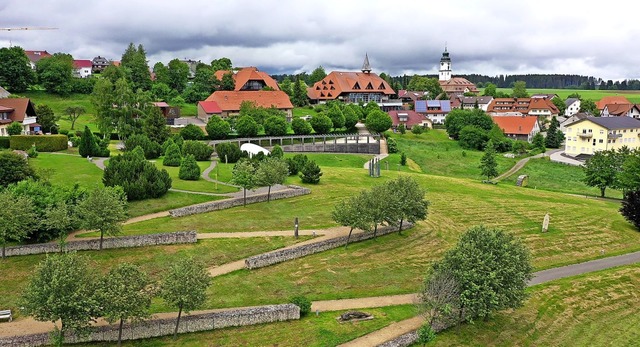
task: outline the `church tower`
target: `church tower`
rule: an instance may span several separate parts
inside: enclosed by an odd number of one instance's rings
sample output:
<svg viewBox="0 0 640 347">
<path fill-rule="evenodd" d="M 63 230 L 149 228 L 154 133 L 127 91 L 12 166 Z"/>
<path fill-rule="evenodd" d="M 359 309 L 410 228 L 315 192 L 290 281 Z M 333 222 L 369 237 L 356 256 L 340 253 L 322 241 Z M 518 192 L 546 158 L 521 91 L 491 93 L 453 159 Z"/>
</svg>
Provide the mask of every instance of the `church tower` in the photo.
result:
<svg viewBox="0 0 640 347">
<path fill-rule="evenodd" d="M 363 73 L 368 74 L 371 72 L 371 69 L 367 53 L 365 53 L 365 57 L 361 70 Z"/>
<path fill-rule="evenodd" d="M 439 76 L 439 80 L 442 81 L 448 81 L 450 80 L 452 76 L 451 69 L 451 60 L 448 52 L 446 47 L 445 45 L 445 49 L 443 53 L 442 57 L 440 61 Z"/>
</svg>

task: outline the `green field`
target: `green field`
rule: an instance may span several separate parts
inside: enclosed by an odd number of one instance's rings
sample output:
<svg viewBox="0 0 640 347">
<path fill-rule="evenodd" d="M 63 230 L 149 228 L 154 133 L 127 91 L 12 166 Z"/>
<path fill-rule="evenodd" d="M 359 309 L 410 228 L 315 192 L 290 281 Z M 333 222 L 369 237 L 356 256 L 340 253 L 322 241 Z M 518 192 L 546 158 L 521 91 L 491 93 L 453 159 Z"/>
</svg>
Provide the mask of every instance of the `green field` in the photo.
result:
<svg viewBox="0 0 640 347">
<path fill-rule="evenodd" d="M 102 170 L 98 168 L 95 164 L 77 155 L 71 155 L 51 153 L 39 153 L 38 157 L 28 160 L 37 170 L 41 170 L 52 184 L 71 187 L 77 183 L 80 187 L 91 188 L 102 186 Z"/>
<path fill-rule="evenodd" d="M 60 126 L 61 129 L 71 129 L 71 122 L 65 112 L 65 108 L 72 106 L 83 106 L 86 112 L 76 121 L 74 130 L 82 131 L 85 125 L 88 125 L 93 132 L 98 131 L 98 129 L 94 119 L 95 109 L 91 102 L 90 95 L 84 94 L 75 94 L 65 97 L 47 93 L 43 91 L 28 91 L 19 95 L 30 98 L 35 105 L 43 104 L 48 106 L 53 110 L 55 115 L 60 116 L 60 120 L 57 122 Z"/>
<path fill-rule="evenodd" d="M 564 100 L 570 95 L 577 92 L 584 100 L 600 101 L 599 100 L 606 96 L 625 96 L 631 103 L 640 103 L 640 91 L 634 90 L 585 90 L 563 89 L 529 89 L 528 87 L 527 91 L 530 95 L 535 94 L 556 94 Z M 508 94 L 512 94 L 512 89 L 508 88 L 497 88 L 497 91 L 503 92 Z M 480 94 L 484 91 L 481 89 Z"/>
<path fill-rule="evenodd" d="M 151 161 L 156 165 L 156 167 L 161 170 L 163 169 L 168 172 L 172 180 L 172 188 L 176 189 L 199 192 L 217 193 L 222 194 L 226 193 L 237 192 L 237 188 L 219 184 L 217 186 L 215 183 L 204 180 L 201 176 L 198 180 L 193 181 L 180 179 L 178 175 L 179 173 L 179 167 L 162 166 L 163 157 Z M 198 162 L 198 165 L 200 167 L 201 173 L 210 166 L 211 162 L 209 161 L 202 161 Z"/>
</svg>

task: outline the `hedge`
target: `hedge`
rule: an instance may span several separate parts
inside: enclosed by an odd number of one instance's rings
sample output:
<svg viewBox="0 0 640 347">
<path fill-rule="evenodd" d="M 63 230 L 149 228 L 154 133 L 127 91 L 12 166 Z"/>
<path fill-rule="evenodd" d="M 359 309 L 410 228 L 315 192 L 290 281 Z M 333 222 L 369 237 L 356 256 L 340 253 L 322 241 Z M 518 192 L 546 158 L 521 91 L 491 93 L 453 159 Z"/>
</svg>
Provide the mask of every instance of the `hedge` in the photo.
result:
<svg viewBox="0 0 640 347">
<path fill-rule="evenodd" d="M 0 137 L 0 148 L 10 148 L 10 137 L 8 136 L 4 136 Z"/>
<path fill-rule="evenodd" d="M 52 152 L 64 150 L 68 149 L 68 139 L 66 135 L 15 135 L 10 137 L 10 148 L 16 150 L 27 150 L 31 148 L 34 143 L 39 152 Z"/>
</svg>

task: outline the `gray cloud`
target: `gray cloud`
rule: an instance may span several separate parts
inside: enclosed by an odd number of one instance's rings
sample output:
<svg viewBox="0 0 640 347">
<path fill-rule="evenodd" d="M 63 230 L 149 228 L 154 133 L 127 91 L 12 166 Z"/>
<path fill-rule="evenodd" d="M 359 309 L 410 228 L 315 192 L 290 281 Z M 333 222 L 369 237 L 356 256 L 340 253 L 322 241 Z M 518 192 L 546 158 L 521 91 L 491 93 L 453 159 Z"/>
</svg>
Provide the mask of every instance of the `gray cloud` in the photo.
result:
<svg viewBox="0 0 640 347">
<path fill-rule="evenodd" d="M 640 78 L 634 53 L 639 32 L 633 20 L 620 18 L 618 9 L 630 7 L 619 0 L 614 0 L 596 8 L 579 3 L 546 0 L 519 2 L 505 0 L 441 2 L 410 0 L 396 3 L 369 0 L 351 1 L 241 0 L 233 1 L 189 0 L 168 3 L 148 0 L 94 1 L 78 2 L 74 0 L 4 0 L 0 6 L 0 13 L 5 27 L 50 26 L 61 28 L 55 31 L 0 31 L 0 45 L 8 47 L 9 41 L 26 49 L 69 52 L 78 59 L 89 59 L 99 54 L 117 60 L 130 42 L 143 43 L 151 63 L 179 58 L 189 58 L 209 62 L 215 58 L 227 56 L 238 66 L 252 65 L 273 73 L 309 71 L 321 64 L 328 70 L 356 70 L 360 68 L 364 53 L 368 53 L 375 71 L 395 74 L 436 73 L 438 62 L 446 41 L 453 61 L 454 73 L 473 73 L 490 75 L 524 73 L 559 73 L 593 75 L 607 79 Z M 612 23 L 594 18 L 616 18 Z"/>
</svg>

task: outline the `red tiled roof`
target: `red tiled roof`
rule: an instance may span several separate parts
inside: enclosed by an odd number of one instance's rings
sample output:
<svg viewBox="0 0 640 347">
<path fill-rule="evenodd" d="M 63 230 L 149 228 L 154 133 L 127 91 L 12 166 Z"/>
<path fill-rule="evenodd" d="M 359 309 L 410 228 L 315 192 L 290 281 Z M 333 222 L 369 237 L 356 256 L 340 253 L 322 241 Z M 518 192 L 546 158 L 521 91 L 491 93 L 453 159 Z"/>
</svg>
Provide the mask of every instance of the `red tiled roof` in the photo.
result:
<svg viewBox="0 0 640 347">
<path fill-rule="evenodd" d="M 622 96 L 605 96 L 607 97 L 603 97 L 600 101 L 596 102 L 596 105 L 599 110 L 603 110 L 606 105 L 611 104 L 629 104 L 631 103 L 626 97 Z"/>
<path fill-rule="evenodd" d="M 559 113 L 558 109 L 553 102 L 549 101 L 552 99 L 540 98 L 532 98 L 530 103 L 529 106 L 529 110 L 534 109 L 547 109 L 551 111 L 551 112 L 555 114 Z"/>
<path fill-rule="evenodd" d="M 14 111 L 14 109 L 10 107 L 1 106 L 0 104 L 0 112 L 3 112 Z"/>
<path fill-rule="evenodd" d="M 27 56 L 31 62 L 35 63 L 41 59 L 47 57 L 53 56 L 46 51 L 35 51 L 25 50 L 25 52 Z"/>
<path fill-rule="evenodd" d="M 333 71 L 320 81 L 316 82 L 313 86 L 307 89 L 307 94 L 310 99 L 319 100 L 330 100 L 337 99 L 342 93 L 381 93 L 387 95 L 393 95 L 396 93 L 387 82 L 374 73 L 354 72 L 345 72 Z"/>
<path fill-rule="evenodd" d="M 270 76 L 265 72 L 260 71 L 255 67 L 245 67 L 234 73 L 232 71 L 224 70 L 215 71 L 214 75 L 218 80 L 222 80 L 223 76 L 231 71 L 233 74 L 233 78 L 235 82 L 235 91 L 241 91 L 242 87 L 249 81 L 254 80 L 258 81 L 262 81 L 265 85 L 270 87 L 277 91 L 281 90 L 280 89 L 276 81 Z"/>
<path fill-rule="evenodd" d="M 389 111 L 388 113 L 393 122 L 394 127 L 400 124 L 405 124 L 409 129 L 414 125 L 420 125 L 424 122 L 432 123 L 430 119 L 412 110 L 408 110 L 406 111 L 402 110 L 400 111 Z M 408 121 L 404 122 L 400 122 L 399 115 L 406 115 Z"/>
<path fill-rule="evenodd" d="M 205 101 L 215 101 L 222 111 L 239 111 L 241 103 L 244 101 L 251 101 L 255 102 L 257 106 L 262 107 L 269 108 L 273 106 L 279 109 L 292 109 L 293 107 L 288 95 L 282 91 L 216 91 L 208 97 Z"/>
<path fill-rule="evenodd" d="M 507 134 L 525 135 L 529 134 L 533 130 L 535 125 L 537 121 L 537 116 L 492 116 L 492 121 L 496 124 Z"/>
<path fill-rule="evenodd" d="M 605 107 L 610 115 L 618 116 L 625 115 L 629 112 L 635 107 L 637 108 L 637 106 L 633 104 L 607 104 Z"/>
<path fill-rule="evenodd" d="M 208 114 L 218 114 L 222 113 L 222 110 L 215 101 L 199 101 L 198 105 Z"/>
<path fill-rule="evenodd" d="M 478 91 L 477 87 L 473 83 L 466 79 L 461 77 L 454 77 L 447 81 L 440 79 L 439 83 L 444 92 L 448 94 L 453 93 L 464 93 L 466 88 L 472 93 L 477 93 Z"/>
<path fill-rule="evenodd" d="M 0 107 L 10 108 L 14 110 L 9 116 L 12 121 L 22 122 L 26 116 L 36 116 L 35 109 L 29 98 L 4 98 L 0 100 Z"/>
<path fill-rule="evenodd" d="M 91 60 L 74 60 L 73 63 L 75 69 L 86 68 L 92 68 L 93 64 Z"/>
</svg>

